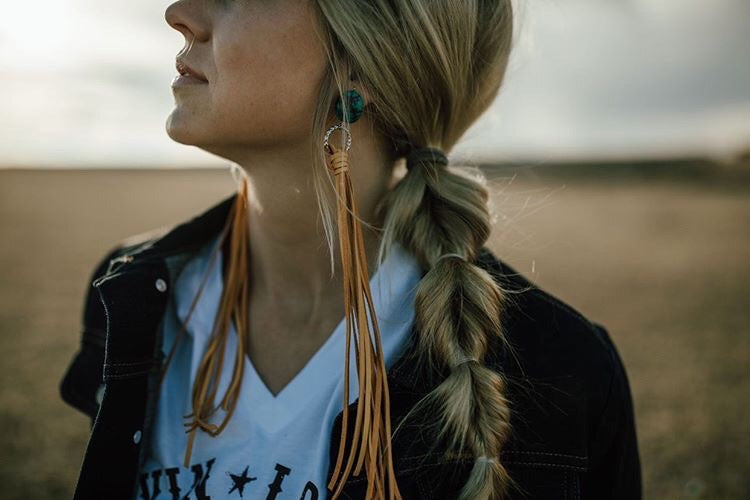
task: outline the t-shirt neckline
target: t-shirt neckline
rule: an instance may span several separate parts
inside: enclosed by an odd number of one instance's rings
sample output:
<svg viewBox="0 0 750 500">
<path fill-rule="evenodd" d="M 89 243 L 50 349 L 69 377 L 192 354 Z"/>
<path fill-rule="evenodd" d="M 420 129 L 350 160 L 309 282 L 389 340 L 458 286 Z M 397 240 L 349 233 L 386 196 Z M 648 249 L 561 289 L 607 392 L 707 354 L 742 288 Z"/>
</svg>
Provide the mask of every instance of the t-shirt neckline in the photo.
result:
<svg viewBox="0 0 750 500">
<path fill-rule="evenodd" d="M 244 356 L 244 373 L 239 401 L 252 411 L 253 417 L 268 432 L 275 432 L 293 421 L 313 398 L 332 393 L 339 385 L 343 386 L 346 320 L 343 316 L 333 331 L 297 374 L 274 396 L 259 375 L 249 356 Z M 395 243 L 381 264 L 370 277 L 370 287 L 384 347 L 387 339 L 382 337 L 388 331 L 387 324 L 390 311 L 401 306 L 398 300 L 411 291 L 407 289 L 417 264 L 414 258 Z M 191 387 L 210 335 L 223 287 L 223 252 L 219 251 L 214 262 L 204 289 L 185 332 L 193 337 L 193 358 L 191 370 Z M 178 283 L 175 289 L 178 317 L 183 322 L 209 260 L 211 253 L 219 243 L 218 235 L 210 244 L 205 246 L 189 263 L 178 278 Z M 232 321 L 226 348 L 223 368 L 217 394 L 217 401 L 223 396 L 231 378 L 237 346 L 237 333 Z M 349 385 L 349 403 L 354 402 L 358 396 L 355 348 L 352 344 L 350 350 Z M 223 410 L 216 413 L 223 417 Z"/>
</svg>

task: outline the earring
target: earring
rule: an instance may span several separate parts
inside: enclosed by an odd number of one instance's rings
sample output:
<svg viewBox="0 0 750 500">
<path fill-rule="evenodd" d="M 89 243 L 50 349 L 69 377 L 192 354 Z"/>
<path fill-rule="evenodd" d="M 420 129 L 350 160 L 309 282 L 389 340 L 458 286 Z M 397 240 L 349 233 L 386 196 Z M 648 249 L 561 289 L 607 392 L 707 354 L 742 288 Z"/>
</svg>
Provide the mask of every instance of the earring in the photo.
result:
<svg viewBox="0 0 750 500">
<path fill-rule="evenodd" d="M 353 123 L 357 121 L 363 113 L 364 109 L 364 101 L 362 97 L 356 89 L 348 89 L 345 94 L 345 106 L 342 104 L 341 97 L 337 98 L 335 108 L 337 117 L 339 121 L 344 121 L 343 108 L 346 106 L 348 118 L 346 121 Z"/>
<path fill-rule="evenodd" d="M 352 142 L 351 132 L 343 121 L 327 130 L 322 146 L 327 154 L 327 166 L 334 177 L 337 196 L 337 220 L 343 282 L 346 328 L 342 429 L 337 458 L 328 488 L 333 492 L 333 499 L 338 498 L 349 475 L 359 476 L 364 466 L 368 481 L 367 498 L 402 499 L 397 485 L 391 450 L 391 427 L 387 375 L 378 323 L 373 304 L 363 236 L 350 176 L 349 152 Z M 349 397 L 349 363 L 352 339 L 355 343 L 356 365 L 359 395 L 354 425 L 354 434 L 345 465 L 344 460 L 349 421 L 348 405 Z M 362 114 L 361 96 L 353 89 L 347 93 L 350 113 L 351 121 L 356 121 Z M 330 135 L 335 129 L 346 135 L 344 146 L 340 149 L 329 142 Z"/>
</svg>

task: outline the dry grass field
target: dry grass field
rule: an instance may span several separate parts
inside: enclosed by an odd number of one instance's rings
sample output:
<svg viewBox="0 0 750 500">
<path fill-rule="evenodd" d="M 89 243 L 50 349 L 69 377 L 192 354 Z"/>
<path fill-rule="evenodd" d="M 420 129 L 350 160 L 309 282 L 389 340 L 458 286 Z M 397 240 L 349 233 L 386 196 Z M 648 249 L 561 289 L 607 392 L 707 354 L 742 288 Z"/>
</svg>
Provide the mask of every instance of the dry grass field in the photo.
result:
<svg viewBox="0 0 750 500">
<path fill-rule="evenodd" d="M 747 416 L 750 386 L 750 186 L 681 181 L 590 181 L 560 177 L 529 178 L 495 175 L 490 178 L 496 193 L 493 199 L 498 216 L 489 246 L 501 257 L 542 287 L 608 328 L 627 367 L 634 395 L 646 499 L 750 499 L 750 420 Z M 120 238 L 165 224 L 181 221 L 217 202 L 235 187 L 228 171 L 102 170 L 27 171 L 0 170 L 0 348 L 3 358 L 0 368 L 0 497 L 7 499 L 62 499 L 71 497 L 88 434 L 88 419 L 60 401 L 57 385 L 78 345 L 83 294 L 94 263 Z"/>
</svg>

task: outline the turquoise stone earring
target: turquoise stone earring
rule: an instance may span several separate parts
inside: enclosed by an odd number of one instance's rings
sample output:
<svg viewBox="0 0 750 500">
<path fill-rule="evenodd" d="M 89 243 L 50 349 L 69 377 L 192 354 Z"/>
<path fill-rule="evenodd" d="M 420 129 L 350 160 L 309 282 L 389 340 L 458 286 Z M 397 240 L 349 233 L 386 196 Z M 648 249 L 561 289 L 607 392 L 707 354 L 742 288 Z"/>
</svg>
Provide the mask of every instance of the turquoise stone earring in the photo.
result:
<svg viewBox="0 0 750 500">
<path fill-rule="evenodd" d="M 363 113 L 364 109 L 364 102 L 362 96 L 354 89 L 348 89 L 345 94 L 348 122 L 353 123 L 359 119 Z M 341 98 L 338 98 L 336 102 L 336 116 L 340 121 L 344 121 L 343 108 Z"/>
</svg>

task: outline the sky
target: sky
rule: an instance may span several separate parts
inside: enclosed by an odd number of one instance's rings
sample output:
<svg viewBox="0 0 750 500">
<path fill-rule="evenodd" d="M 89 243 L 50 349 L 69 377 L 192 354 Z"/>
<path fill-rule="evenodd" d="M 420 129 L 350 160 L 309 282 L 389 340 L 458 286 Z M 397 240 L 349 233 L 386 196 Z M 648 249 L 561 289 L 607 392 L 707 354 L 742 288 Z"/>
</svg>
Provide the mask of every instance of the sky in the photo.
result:
<svg viewBox="0 0 750 500">
<path fill-rule="evenodd" d="M 750 145 L 750 0 L 517 0 L 516 5 L 516 36 L 506 79 L 497 99 L 450 154 L 452 158 L 476 161 L 513 161 L 687 155 L 726 157 Z M 99 0 L 38 0 L 34 2 L 5 2 L 0 19 L 0 165 L 31 166 L 226 166 L 229 162 L 192 146 L 175 143 L 165 134 L 165 122 L 174 105 L 170 85 L 174 72 L 174 57 L 183 47 L 184 37 L 167 25 L 163 15 L 169 0 L 130 0 L 126 2 L 103 2 Z"/>
</svg>

